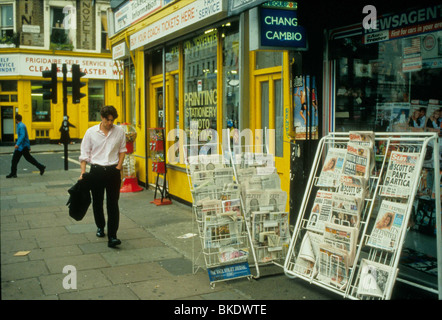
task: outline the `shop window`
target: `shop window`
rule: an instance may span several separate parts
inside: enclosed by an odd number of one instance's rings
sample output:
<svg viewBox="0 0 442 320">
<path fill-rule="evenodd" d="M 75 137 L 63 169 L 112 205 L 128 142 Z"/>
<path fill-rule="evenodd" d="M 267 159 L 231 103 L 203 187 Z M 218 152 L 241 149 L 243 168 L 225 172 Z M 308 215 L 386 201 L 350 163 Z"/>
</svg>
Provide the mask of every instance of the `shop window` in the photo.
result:
<svg viewBox="0 0 442 320">
<path fill-rule="evenodd" d="M 274 51 L 257 51 L 256 54 L 256 62 L 255 69 L 262 69 L 281 66 L 283 61 L 283 54 L 282 52 Z"/>
<path fill-rule="evenodd" d="M 102 11 L 101 14 L 101 49 L 104 51 L 108 51 L 110 50 L 109 41 L 108 30 L 107 13 L 104 11 Z"/>
<path fill-rule="evenodd" d="M 184 73 L 183 77 L 184 87 L 184 130 L 188 139 L 198 140 L 199 144 L 205 145 L 214 139 L 214 133 L 217 129 L 217 103 L 218 99 L 217 82 L 217 29 L 211 29 L 206 31 L 202 34 L 184 42 Z"/>
<path fill-rule="evenodd" d="M 105 80 L 94 80 L 90 79 L 88 84 L 88 88 L 89 110 L 89 121 L 93 122 L 96 121 L 101 121 L 100 110 L 104 105 L 105 101 L 104 97 L 105 87 Z"/>
<path fill-rule="evenodd" d="M 51 100 L 43 100 L 43 90 L 42 81 L 31 81 L 31 89 L 32 111 L 32 122 L 51 122 Z"/>
<path fill-rule="evenodd" d="M 51 27 L 50 35 L 51 48 L 58 49 L 73 50 L 73 39 L 72 39 L 75 29 L 70 27 L 69 25 L 71 17 L 68 17 L 72 14 L 67 10 L 62 7 L 51 7 L 50 25 Z"/>
<path fill-rule="evenodd" d="M 0 38 L 0 43 L 13 43 L 14 25 L 13 9 L 13 5 L 11 4 L 0 4 L 0 33 L 1 31 Z"/>
<path fill-rule="evenodd" d="M 179 74 L 177 73 L 179 69 L 179 45 L 174 45 L 176 46 L 167 47 L 165 61 L 166 59 L 166 72 L 174 74 L 169 78 L 174 82 L 169 84 L 169 88 L 172 88 L 173 91 L 172 96 L 172 100 L 170 106 L 170 123 L 168 129 L 172 131 L 173 135 L 174 143 L 177 143 L 179 140 L 179 128 L 180 130 L 179 121 Z M 173 155 L 175 159 L 168 158 L 170 162 L 178 162 L 179 156 L 179 148 L 176 149 Z M 170 139 L 170 137 L 167 138 Z"/>
<path fill-rule="evenodd" d="M 135 68 L 132 64 L 130 70 L 130 118 L 129 122 L 132 124 L 136 124 L 136 77 Z"/>
<path fill-rule="evenodd" d="M 16 92 L 17 90 L 17 81 L 15 80 L 0 80 L 0 92 Z"/>
<path fill-rule="evenodd" d="M 440 62 L 442 55 L 442 31 L 370 44 L 362 44 L 362 36 L 347 37 L 333 41 L 331 45 L 331 58 L 336 61 L 336 103 L 335 107 L 336 119 L 336 131 L 371 130 L 382 132 L 403 132 L 440 131 L 441 120 L 440 111 L 442 104 L 442 92 L 439 87 L 442 82 L 442 66 Z M 436 118 L 435 122 L 428 120 Z"/>
<path fill-rule="evenodd" d="M 223 128 L 234 129 L 239 129 L 239 111 L 240 99 L 239 92 L 240 84 L 239 65 L 240 61 L 238 24 L 238 22 L 231 23 L 227 23 L 221 28 L 220 33 L 222 39 L 223 55 L 223 87 L 224 91 L 223 104 Z"/>
</svg>

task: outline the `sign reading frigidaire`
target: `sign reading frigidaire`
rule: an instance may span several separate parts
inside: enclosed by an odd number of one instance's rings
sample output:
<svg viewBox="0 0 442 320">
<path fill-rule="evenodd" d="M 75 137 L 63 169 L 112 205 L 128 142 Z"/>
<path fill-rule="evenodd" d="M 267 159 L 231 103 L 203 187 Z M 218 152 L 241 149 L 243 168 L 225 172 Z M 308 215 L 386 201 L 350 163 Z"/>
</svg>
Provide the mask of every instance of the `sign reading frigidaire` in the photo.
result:
<svg viewBox="0 0 442 320">
<path fill-rule="evenodd" d="M 307 41 L 305 29 L 302 26 L 298 25 L 298 20 L 296 8 L 283 9 L 264 6 L 260 8 L 261 46 L 266 47 L 292 48 L 301 49 L 307 49 Z"/>
</svg>

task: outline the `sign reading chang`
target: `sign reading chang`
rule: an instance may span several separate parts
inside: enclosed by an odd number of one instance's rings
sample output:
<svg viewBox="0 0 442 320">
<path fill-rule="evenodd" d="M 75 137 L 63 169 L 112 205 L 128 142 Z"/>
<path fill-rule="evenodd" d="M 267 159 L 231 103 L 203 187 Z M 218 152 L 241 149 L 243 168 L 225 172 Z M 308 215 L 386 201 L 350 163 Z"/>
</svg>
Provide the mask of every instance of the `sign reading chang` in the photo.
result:
<svg viewBox="0 0 442 320">
<path fill-rule="evenodd" d="M 261 40 L 261 46 L 268 47 L 288 48 L 307 49 L 306 33 L 304 28 L 298 24 L 297 11 L 295 10 L 276 9 L 264 7 L 260 7 L 260 14 Z"/>
</svg>

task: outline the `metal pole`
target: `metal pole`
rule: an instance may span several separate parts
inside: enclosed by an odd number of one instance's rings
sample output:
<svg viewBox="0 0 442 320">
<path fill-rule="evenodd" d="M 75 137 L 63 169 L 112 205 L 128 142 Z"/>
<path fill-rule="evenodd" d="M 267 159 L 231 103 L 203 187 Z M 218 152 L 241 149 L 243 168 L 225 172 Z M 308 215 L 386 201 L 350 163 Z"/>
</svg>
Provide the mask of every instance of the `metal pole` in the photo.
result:
<svg viewBox="0 0 442 320">
<path fill-rule="evenodd" d="M 63 121 L 67 116 L 67 68 L 66 64 L 62 64 L 63 80 Z M 66 141 L 62 144 L 64 144 L 64 170 L 68 171 L 68 142 Z"/>
</svg>

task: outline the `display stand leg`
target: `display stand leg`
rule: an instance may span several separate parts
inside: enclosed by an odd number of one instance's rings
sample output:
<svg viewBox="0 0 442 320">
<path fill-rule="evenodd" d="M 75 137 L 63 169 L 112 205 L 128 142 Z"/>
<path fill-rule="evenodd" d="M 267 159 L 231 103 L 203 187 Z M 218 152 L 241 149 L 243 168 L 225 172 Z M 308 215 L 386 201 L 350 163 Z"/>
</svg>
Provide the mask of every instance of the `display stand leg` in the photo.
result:
<svg viewBox="0 0 442 320">
<path fill-rule="evenodd" d="M 156 183 L 154 195 L 154 200 L 150 202 L 156 204 L 157 206 L 162 205 L 168 205 L 172 204 L 169 193 L 168 194 L 166 183 L 166 177 L 164 173 L 163 180 L 163 185 L 164 186 L 160 187 L 159 180 L 160 173 L 157 173 Z M 161 194 L 161 198 L 159 199 L 155 198 L 157 197 L 157 190 Z"/>
</svg>

